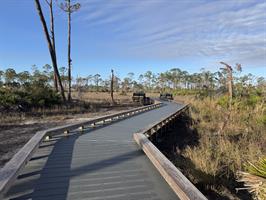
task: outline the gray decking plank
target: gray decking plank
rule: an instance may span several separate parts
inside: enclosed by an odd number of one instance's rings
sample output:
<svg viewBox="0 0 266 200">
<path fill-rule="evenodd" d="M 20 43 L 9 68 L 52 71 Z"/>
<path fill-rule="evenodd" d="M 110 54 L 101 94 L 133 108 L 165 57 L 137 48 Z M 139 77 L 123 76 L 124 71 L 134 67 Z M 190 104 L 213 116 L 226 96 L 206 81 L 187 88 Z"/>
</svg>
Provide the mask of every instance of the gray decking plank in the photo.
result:
<svg viewBox="0 0 266 200">
<path fill-rule="evenodd" d="M 7 194 L 6 199 L 93 199 L 97 200 L 106 199 L 153 199 L 170 200 L 178 198 L 145 155 L 134 142 L 131 135 L 136 132 L 163 117 L 179 109 L 178 104 L 167 103 L 167 105 L 155 110 L 153 110 L 96 129 L 87 129 L 83 135 L 74 135 L 67 138 L 62 138 L 52 145 L 47 147 L 43 144 L 34 155 L 32 159 L 21 172 L 20 178 L 16 181 Z M 33 176 L 29 176 L 32 172 Z"/>
</svg>

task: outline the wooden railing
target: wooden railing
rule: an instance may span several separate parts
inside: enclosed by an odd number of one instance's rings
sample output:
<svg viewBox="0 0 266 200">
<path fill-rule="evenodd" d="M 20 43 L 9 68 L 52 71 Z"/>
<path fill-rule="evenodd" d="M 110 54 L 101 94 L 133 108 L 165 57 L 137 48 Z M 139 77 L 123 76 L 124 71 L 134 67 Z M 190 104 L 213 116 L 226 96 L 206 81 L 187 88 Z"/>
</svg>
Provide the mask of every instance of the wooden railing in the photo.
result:
<svg viewBox="0 0 266 200">
<path fill-rule="evenodd" d="M 86 121 L 79 122 L 57 127 L 42 131 L 38 131 L 12 158 L 4 167 L 0 169 L 0 200 L 8 190 L 12 184 L 16 179 L 20 172 L 31 158 L 34 153 L 38 148 L 41 143 L 47 136 L 51 136 L 53 135 L 62 133 L 67 134 L 74 130 L 78 130 L 78 132 L 83 131 L 86 127 L 91 126 L 95 126 L 96 123 L 102 122 L 103 124 L 108 121 L 108 122 L 126 118 L 146 111 L 160 107 L 163 103 L 156 101 L 155 104 L 144 106 L 129 110 L 120 112 L 113 114 L 108 115 L 94 118 Z"/>
<path fill-rule="evenodd" d="M 181 108 L 175 113 L 163 118 L 152 124 L 143 130 L 133 135 L 134 139 L 137 143 L 142 149 L 153 164 L 166 181 L 176 194 L 181 200 L 207 200 L 207 199 L 172 163 L 158 150 L 148 138 L 149 137 L 154 134 L 159 130 L 168 125 L 174 122 L 175 119 L 183 112 L 188 109 L 188 105 L 186 105 Z"/>
</svg>

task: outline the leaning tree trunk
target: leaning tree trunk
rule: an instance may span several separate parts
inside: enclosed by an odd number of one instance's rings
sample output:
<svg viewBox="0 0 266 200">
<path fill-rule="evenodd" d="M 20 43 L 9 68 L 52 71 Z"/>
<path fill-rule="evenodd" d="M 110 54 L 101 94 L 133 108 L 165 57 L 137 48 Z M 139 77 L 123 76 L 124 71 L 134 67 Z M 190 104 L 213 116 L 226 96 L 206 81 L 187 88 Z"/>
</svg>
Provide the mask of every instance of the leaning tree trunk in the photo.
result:
<svg viewBox="0 0 266 200">
<path fill-rule="evenodd" d="M 57 60 L 56 57 L 55 39 L 54 30 L 54 23 L 53 8 L 53 0 L 50 0 L 49 6 L 50 10 L 50 25 L 51 41 L 54 52 L 55 59 Z M 56 74 L 54 70 L 54 86 L 57 92 L 58 92 L 58 79 Z"/>
<path fill-rule="evenodd" d="M 44 33 L 47 41 L 49 51 L 53 65 L 54 71 L 57 77 L 58 81 L 61 91 L 61 95 L 64 101 L 66 100 L 65 98 L 64 89 L 62 85 L 61 79 L 59 73 L 57 66 L 57 63 L 55 53 L 50 39 L 46 23 L 45 19 L 42 12 L 41 6 L 39 0 L 35 0 L 36 6 L 36 8 L 38 12 L 43 28 Z"/>
<path fill-rule="evenodd" d="M 70 4 L 70 0 L 68 0 L 68 101 L 71 101 L 71 15 Z"/>
</svg>

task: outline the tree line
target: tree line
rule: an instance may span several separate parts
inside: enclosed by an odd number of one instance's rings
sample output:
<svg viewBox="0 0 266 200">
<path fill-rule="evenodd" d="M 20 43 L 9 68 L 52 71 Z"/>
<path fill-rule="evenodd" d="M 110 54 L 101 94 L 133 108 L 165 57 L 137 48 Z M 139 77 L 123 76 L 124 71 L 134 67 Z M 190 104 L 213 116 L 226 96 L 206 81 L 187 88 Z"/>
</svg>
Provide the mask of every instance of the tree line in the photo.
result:
<svg viewBox="0 0 266 200">
<path fill-rule="evenodd" d="M 244 94 L 244 88 L 265 85 L 266 81 L 264 77 L 256 77 L 250 73 L 248 74 L 241 75 L 240 69 L 236 70 L 231 70 L 230 74 L 227 69 L 222 68 L 216 72 L 211 72 L 203 68 L 197 73 L 190 73 L 179 68 L 172 68 L 172 69 L 159 73 L 153 73 L 151 70 L 137 76 L 132 72 L 128 73 L 125 77 L 119 77 L 113 70 L 109 77 L 105 78 L 98 74 L 83 76 L 71 77 L 73 89 L 77 90 L 105 92 L 109 92 L 111 89 L 111 81 L 113 78 L 113 88 L 116 92 L 120 91 L 124 93 L 137 91 L 156 92 L 171 92 L 180 90 L 193 91 L 201 90 L 214 91 L 224 91 L 228 90 L 228 82 L 231 82 L 230 87 L 234 87 L 234 93 L 236 92 Z M 3 86 L 16 86 L 27 84 L 37 79 L 45 82 L 45 84 L 56 91 L 53 66 L 46 64 L 40 69 L 33 65 L 32 68 L 32 72 L 26 71 L 20 72 L 16 72 L 13 68 L 9 68 L 4 71 L 0 71 L 0 84 Z M 67 87 L 69 84 L 68 70 L 64 67 L 60 67 L 58 71 L 61 78 L 62 87 Z"/>
<path fill-rule="evenodd" d="M 256 77 L 251 74 L 247 74 L 241 75 L 241 69 L 239 65 L 236 65 L 236 68 L 231 67 L 230 70 L 221 67 L 217 72 L 211 72 L 203 68 L 197 73 L 190 73 L 179 68 L 173 68 L 161 73 L 154 73 L 150 71 L 137 75 L 132 72 L 123 77 L 119 77 L 112 69 L 109 77 L 105 78 L 98 74 L 83 76 L 71 77 L 72 83 L 72 91 L 85 92 L 109 92 L 114 104 L 113 92 L 120 92 L 120 94 L 126 94 L 132 92 L 136 92 L 140 91 L 162 93 L 169 92 L 175 95 L 200 95 L 204 97 L 208 96 L 210 97 L 227 95 L 231 98 L 225 99 L 221 99 L 221 104 L 227 104 L 231 105 L 233 97 L 237 97 L 240 100 L 246 99 L 247 104 L 256 104 L 258 98 L 265 97 L 266 91 L 266 81 L 264 77 Z M 51 65 L 47 64 L 40 68 L 33 64 L 31 71 L 27 71 L 17 72 L 14 68 L 9 68 L 5 70 L 0 70 L 0 109 L 8 109 L 16 107 L 20 105 L 27 108 L 34 107 L 48 107 L 57 104 L 61 104 L 65 101 L 60 94 L 56 91 L 54 75 L 54 69 Z M 67 88 L 69 82 L 68 69 L 65 67 L 60 67 L 58 70 L 61 80 L 62 87 Z"/>
<path fill-rule="evenodd" d="M 125 77 L 120 77 L 114 74 L 114 91 L 121 91 L 125 93 L 129 92 L 140 91 L 140 90 L 148 92 L 161 92 L 186 91 L 190 92 L 203 90 L 220 92 L 222 93 L 230 89 L 231 93 L 239 93 L 244 94 L 244 88 L 265 85 L 266 81 L 264 77 L 256 77 L 250 73 L 242 75 L 241 70 L 237 64 L 236 69 L 229 71 L 225 68 L 221 68 L 218 72 L 212 72 L 203 68 L 197 73 L 190 73 L 186 71 L 179 68 L 173 68 L 164 72 L 158 73 L 153 73 L 152 71 L 148 71 L 144 73 L 137 76 L 132 72 L 128 73 Z M 86 89 L 93 89 L 97 91 L 110 91 L 110 82 L 111 78 L 103 79 L 99 73 L 94 75 L 82 76 L 77 77 L 74 86 L 75 88 Z"/>
</svg>

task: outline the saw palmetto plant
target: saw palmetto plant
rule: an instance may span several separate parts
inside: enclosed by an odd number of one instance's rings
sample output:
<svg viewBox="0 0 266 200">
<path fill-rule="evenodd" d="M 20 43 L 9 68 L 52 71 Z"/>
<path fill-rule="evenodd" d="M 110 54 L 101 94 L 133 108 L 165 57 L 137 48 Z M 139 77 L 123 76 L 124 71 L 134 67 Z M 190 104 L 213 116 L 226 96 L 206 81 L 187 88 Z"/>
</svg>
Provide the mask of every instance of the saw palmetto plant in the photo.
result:
<svg viewBox="0 0 266 200">
<path fill-rule="evenodd" d="M 260 200 L 265 200 L 266 198 L 266 158 L 264 158 L 260 160 L 255 164 L 248 162 L 248 165 L 247 163 L 246 168 L 247 172 L 238 171 L 238 181 L 240 182 L 244 182 L 244 188 L 238 188 L 238 190 L 245 189 L 246 189 L 253 194 L 255 199 Z"/>
</svg>

